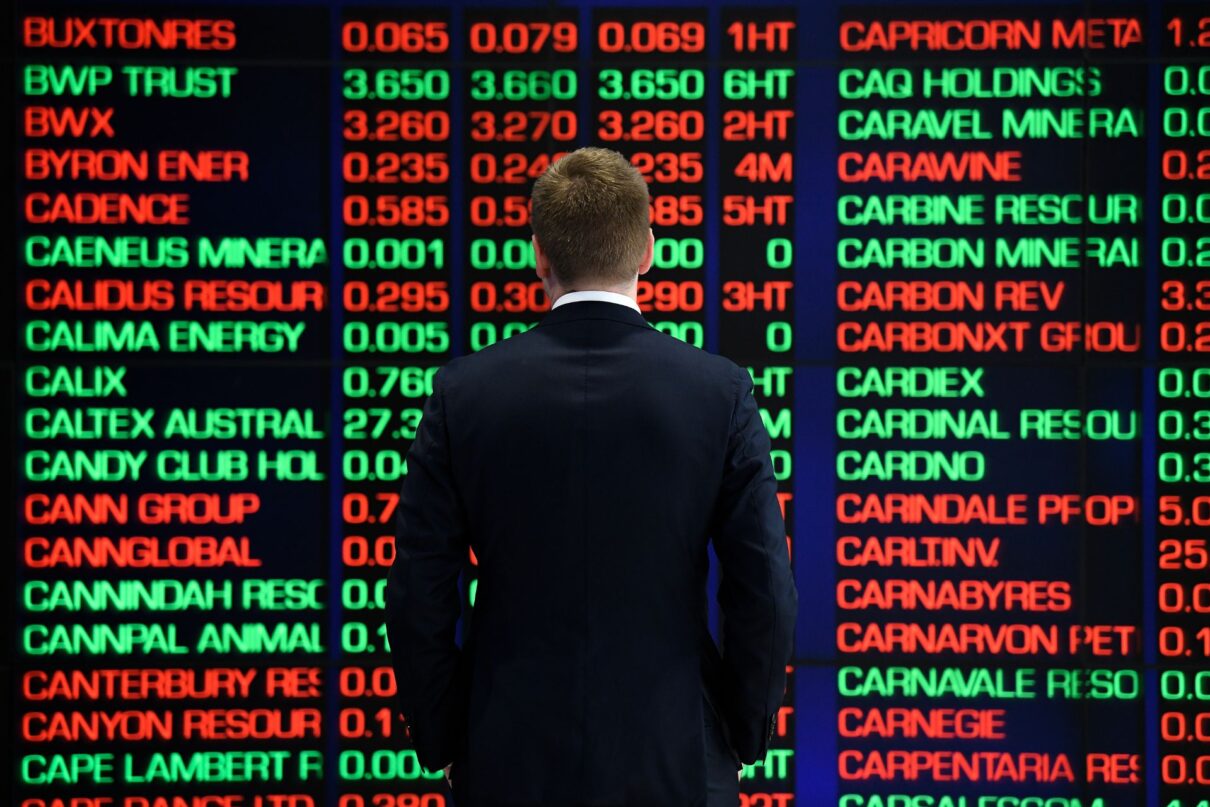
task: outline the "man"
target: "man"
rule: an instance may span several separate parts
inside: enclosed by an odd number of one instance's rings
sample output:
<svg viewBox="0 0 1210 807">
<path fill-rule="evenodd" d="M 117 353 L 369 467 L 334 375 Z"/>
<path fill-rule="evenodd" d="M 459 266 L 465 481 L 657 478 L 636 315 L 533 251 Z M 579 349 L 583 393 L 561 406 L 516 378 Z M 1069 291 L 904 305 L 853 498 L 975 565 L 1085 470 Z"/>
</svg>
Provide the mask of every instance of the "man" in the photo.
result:
<svg viewBox="0 0 1210 807">
<path fill-rule="evenodd" d="M 797 604 L 766 434 L 745 369 L 658 332 L 645 321 L 636 302 L 637 278 L 652 266 L 648 187 L 640 174 L 617 152 L 585 147 L 557 161 L 535 182 L 531 209 L 536 272 L 554 304 L 537 328 L 447 364 L 437 375 L 410 453 L 397 512 L 396 556 L 387 588 L 388 626 L 401 709 L 419 760 L 429 770 L 447 769 L 457 807 L 496 805 L 657 805 L 737 805 L 739 765 L 764 759 L 784 693 Z M 471 547 L 478 561 L 477 594 L 461 648 L 454 641 L 461 603 L 456 583 Z M 720 563 L 721 654 L 707 630 L 707 541 L 712 540 Z"/>
</svg>

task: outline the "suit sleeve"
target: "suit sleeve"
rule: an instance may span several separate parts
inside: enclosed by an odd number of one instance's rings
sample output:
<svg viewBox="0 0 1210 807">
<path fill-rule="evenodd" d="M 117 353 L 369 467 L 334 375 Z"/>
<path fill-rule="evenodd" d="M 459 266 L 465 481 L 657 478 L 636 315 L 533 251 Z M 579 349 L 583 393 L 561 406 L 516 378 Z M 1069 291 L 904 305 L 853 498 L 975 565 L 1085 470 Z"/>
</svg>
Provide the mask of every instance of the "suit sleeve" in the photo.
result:
<svg viewBox="0 0 1210 807">
<path fill-rule="evenodd" d="M 734 749 L 746 765 L 765 758 L 785 691 L 787 665 L 791 657 L 798 599 L 789 560 L 785 526 L 776 495 L 776 485 L 770 454 L 770 441 L 754 397 L 752 381 L 746 370 L 737 367 L 737 397 L 734 406 L 722 480 L 715 507 L 712 536 L 720 565 L 719 603 L 721 615 L 721 648 L 727 686 L 727 720 Z"/>
<path fill-rule="evenodd" d="M 433 390 L 425 404 L 418 429 L 406 459 L 407 473 L 402 485 L 396 515 L 395 559 L 389 573 L 386 603 L 388 631 L 400 707 L 420 763 L 430 771 L 439 770 L 459 755 L 465 744 L 466 693 L 462 679 L 463 658 L 454 638 L 461 607 L 458 578 L 467 557 L 466 521 L 452 475 L 442 384 L 444 369 L 435 376 Z"/>
</svg>

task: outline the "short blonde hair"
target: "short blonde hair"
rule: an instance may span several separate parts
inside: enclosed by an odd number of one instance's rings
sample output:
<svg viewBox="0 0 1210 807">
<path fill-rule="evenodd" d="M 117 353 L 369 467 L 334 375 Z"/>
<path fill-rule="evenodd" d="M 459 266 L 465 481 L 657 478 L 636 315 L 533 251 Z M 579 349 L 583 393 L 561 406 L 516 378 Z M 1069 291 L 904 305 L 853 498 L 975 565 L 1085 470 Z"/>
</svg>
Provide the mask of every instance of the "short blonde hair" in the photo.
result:
<svg viewBox="0 0 1210 807">
<path fill-rule="evenodd" d="M 535 182 L 532 195 L 531 226 L 560 286 L 571 288 L 586 281 L 618 286 L 633 280 L 646 253 L 650 223 L 649 191 L 646 180 L 619 152 L 586 146 L 568 154 L 552 164 Z"/>
</svg>

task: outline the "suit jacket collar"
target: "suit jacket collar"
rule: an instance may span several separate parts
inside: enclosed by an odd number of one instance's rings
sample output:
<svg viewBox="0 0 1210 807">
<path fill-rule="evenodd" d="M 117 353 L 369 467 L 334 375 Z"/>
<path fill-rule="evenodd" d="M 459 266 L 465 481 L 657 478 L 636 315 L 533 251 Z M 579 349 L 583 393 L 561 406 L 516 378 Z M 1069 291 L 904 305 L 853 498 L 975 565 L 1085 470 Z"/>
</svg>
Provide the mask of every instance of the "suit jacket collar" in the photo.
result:
<svg viewBox="0 0 1210 807">
<path fill-rule="evenodd" d="M 627 306 L 605 301 L 587 300 L 567 303 L 549 311 L 538 325 L 544 326 L 579 320 L 601 319 L 617 321 L 643 328 L 653 328 L 642 314 Z"/>
</svg>

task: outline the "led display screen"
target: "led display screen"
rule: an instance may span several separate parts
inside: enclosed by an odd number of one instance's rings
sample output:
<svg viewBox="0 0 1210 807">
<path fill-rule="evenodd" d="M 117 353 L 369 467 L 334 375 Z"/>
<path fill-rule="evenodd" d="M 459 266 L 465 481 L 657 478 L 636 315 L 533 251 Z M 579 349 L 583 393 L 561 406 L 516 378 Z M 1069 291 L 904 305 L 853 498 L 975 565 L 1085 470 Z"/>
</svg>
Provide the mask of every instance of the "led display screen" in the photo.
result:
<svg viewBox="0 0 1210 807">
<path fill-rule="evenodd" d="M 801 607 L 789 684 L 768 756 L 742 773 L 744 807 L 1210 807 L 1210 9 L 1198 3 L 453 3 L 18 3 L 11 13 L 14 154 L 6 405 L 12 432 L 7 692 L 8 803 L 29 807 L 435 807 L 452 803 L 441 773 L 421 768 L 398 721 L 382 610 L 396 503 L 424 402 L 442 363 L 527 331 L 550 307 L 532 267 L 528 200 L 533 181 L 561 154 L 589 144 L 622 151 L 650 182 L 655 266 L 638 282 L 638 304 L 659 331 L 747 366 L 769 437 Z M 467 557 L 464 607 L 474 608 L 476 558 Z"/>
</svg>

